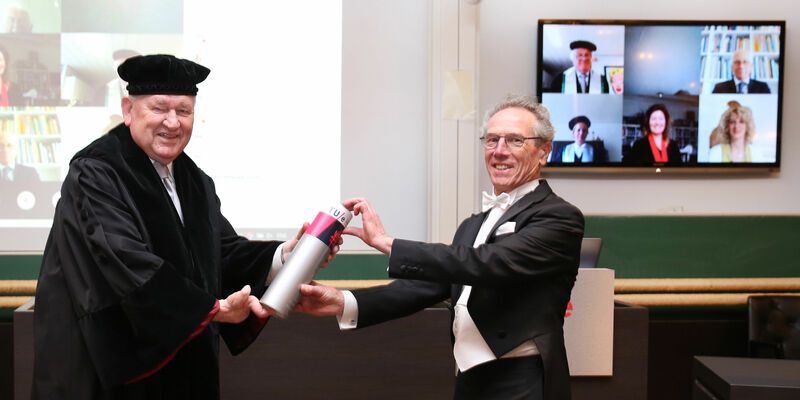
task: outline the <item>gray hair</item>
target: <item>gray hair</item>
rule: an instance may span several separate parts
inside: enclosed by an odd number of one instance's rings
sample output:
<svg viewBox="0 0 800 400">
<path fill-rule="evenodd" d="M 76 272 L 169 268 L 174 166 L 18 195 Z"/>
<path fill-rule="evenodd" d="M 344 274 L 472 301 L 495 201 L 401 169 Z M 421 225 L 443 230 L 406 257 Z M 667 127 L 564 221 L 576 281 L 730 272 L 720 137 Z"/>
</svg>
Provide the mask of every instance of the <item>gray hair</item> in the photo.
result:
<svg viewBox="0 0 800 400">
<path fill-rule="evenodd" d="M 550 121 L 550 114 L 549 110 L 532 96 L 509 94 L 505 99 L 496 105 L 486 113 L 481 128 L 481 136 L 485 135 L 488 127 L 489 121 L 496 113 L 508 108 L 522 108 L 532 113 L 535 117 L 536 121 L 532 129 L 535 136 L 546 142 L 551 142 L 554 137 L 554 129 Z"/>
</svg>

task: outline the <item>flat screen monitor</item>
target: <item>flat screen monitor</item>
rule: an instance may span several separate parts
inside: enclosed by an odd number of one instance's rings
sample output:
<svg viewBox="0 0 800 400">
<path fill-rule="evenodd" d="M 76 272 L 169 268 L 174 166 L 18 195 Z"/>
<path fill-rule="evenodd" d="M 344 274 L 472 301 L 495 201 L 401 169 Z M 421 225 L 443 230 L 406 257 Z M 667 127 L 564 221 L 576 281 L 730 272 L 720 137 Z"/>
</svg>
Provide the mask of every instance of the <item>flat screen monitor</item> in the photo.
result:
<svg viewBox="0 0 800 400">
<path fill-rule="evenodd" d="M 597 267 L 603 242 L 602 238 L 583 238 L 580 253 L 580 259 L 579 268 L 593 268 Z"/>
<path fill-rule="evenodd" d="M 537 94 L 550 113 L 556 133 L 548 162 L 549 170 L 562 171 L 778 171 L 780 166 L 781 122 L 785 21 L 710 21 L 538 20 Z"/>
</svg>

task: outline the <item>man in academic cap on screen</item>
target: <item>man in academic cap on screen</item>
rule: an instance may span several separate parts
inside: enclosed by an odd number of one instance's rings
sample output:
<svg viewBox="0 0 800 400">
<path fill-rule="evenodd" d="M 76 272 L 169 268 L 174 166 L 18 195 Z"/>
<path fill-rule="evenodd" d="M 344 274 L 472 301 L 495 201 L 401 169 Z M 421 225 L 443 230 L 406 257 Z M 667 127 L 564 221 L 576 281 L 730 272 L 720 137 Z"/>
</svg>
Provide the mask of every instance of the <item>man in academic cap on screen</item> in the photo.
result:
<svg viewBox="0 0 800 400">
<path fill-rule="evenodd" d="M 559 152 L 551 152 L 549 162 L 575 163 L 577 164 L 598 161 L 594 153 L 594 149 L 590 144 L 586 142 L 587 137 L 591 123 L 590 119 L 582 114 L 571 119 L 568 123 L 569 128 L 572 133 L 574 140 L 573 142 L 565 146 Z"/>
<path fill-rule="evenodd" d="M 604 76 L 592 69 L 592 62 L 593 52 L 597 49 L 596 45 L 591 42 L 583 40 L 572 41 L 570 45 L 571 52 L 570 56 L 573 66 L 567 69 L 556 77 L 550 87 L 550 91 L 571 94 L 595 94 L 608 93 L 608 87 Z"/>
<path fill-rule="evenodd" d="M 233 354 L 243 351 L 258 335 L 270 313 L 260 305 L 258 298 L 298 240 L 256 242 L 238 236 L 222 214 L 213 181 L 183 151 L 192 136 L 197 84 L 205 80 L 211 70 L 201 65 L 169 55 L 148 55 L 129 58 L 117 68 L 120 78 L 126 82 L 129 95 L 122 99 L 123 122 L 79 152 L 71 160 L 44 254 L 37 288 L 35 308 L 35 332 L 34 399 L 216 399 L 220 398 L 218 358 L 220 334 Z"/>
</svg>

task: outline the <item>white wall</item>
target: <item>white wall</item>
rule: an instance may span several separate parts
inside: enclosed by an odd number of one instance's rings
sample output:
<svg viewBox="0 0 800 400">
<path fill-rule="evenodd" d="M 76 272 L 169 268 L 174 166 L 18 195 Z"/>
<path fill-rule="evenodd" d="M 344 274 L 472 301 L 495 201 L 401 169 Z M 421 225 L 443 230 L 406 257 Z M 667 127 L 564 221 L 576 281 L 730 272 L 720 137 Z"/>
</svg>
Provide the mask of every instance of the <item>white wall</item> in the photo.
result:
<svg viewBox="0 0 800 400">
<path fill-rule="evenodd" d="M 387 232 L 401 238 L 425 240 L 428 223 L 427 214 L 429 75 L 429 1 L 400 2 L 396 1 L 345 0 L 343 4 L 342 161 L 341 166 L 342 198 L 366 197 L 381 216 Z M 357 239 L 345 238 L 345 250 L 366 250 L 366 246 Z M 360 218 L 352 225 L 361 226 Z"/>
<path fill-rule="evenodd" d="M 575 0 L 564 2 L 551 2 L 528 0 L 483 0 L 479 5 L 478 113 L 481 117 L 490 106 L 509 92 L 535 94 L 537 19 L 669 19 L 786 20 L 781 172 L 772 174 L 684 175 L 659 176 L 655 175 L 563 174 L 547 176 L 548 181 L 557 193 L 580 208 L 586 215 L 656 215 L 665 214 L 698 215 L 743 215 L 800 214 L 800 136 L 797 132 L 800 120 L 800 62 L 800 14 L 794 1 L 776 0 L 751 1 L 737 0 L 719 1 L 674 0 L 661 2 Z M 482 168 L 478 186 L 484 190 L 491 187 L 488 177 Z"/>
</svg>

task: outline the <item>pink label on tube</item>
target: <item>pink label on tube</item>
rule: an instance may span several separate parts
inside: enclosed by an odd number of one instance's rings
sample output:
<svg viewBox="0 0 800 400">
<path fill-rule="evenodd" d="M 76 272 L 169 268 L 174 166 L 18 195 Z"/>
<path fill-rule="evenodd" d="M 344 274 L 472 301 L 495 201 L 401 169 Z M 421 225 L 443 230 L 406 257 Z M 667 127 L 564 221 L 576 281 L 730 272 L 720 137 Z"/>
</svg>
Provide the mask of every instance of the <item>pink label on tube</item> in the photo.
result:
<svg viewBox="0 0 800 400">
<path fill-rule="evenodd" d="M 346 225 L 349 221 L 352 215 L 346 210 L 342 210 L 332 206 L 330 213 L 319 212 L 314 220 L 304 233 L 315 237 L 331 248 L 336 245 Z"/>
</svg>

